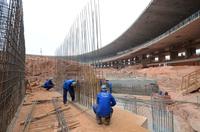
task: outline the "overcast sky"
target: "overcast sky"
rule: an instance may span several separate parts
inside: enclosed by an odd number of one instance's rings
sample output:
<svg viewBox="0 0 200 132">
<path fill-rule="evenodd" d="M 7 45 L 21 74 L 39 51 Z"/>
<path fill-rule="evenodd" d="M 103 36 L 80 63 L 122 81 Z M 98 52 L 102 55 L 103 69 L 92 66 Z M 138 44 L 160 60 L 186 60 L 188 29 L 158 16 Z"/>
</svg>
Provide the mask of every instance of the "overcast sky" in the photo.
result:
<svg viewBox="0 0 200 132">
<path fill-rule="evenodd" d="M 42 49 L 42 55 L 54 55 L 56 49 L 63 41 L 68 31 L 74 20 L 79 13 L 83 8 L 83 7 L 89 0 L 23 0 L 24 8 L 24 19 L 25 29 L 26 51 L 27 54 L 40 54 L 40 49 Z M 102 37 L 102 44 L 104 45 L 108 44 L 114 40 L 118 37 L 129 28 L 147 6 L 151 0 L 99 0 L 100 2 L 101 19 Z"/>
</svg>

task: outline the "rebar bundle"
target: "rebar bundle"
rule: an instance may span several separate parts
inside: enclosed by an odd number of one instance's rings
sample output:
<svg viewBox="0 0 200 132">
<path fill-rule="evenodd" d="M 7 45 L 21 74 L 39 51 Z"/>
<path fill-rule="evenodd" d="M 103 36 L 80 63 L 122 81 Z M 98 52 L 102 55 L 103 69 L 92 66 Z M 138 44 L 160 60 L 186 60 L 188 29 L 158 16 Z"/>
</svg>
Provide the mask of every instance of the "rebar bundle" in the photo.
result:
<svg viewBox="0 0 200 132">
<path fill-rule="evenodd" d="M 24 96 L 25 92 L 24 83 L 24 77 L 25 47 L 24 32 L 23 17 L 23 13 L 22 0 L 0 0 L 0 132 L 5 132 L 13 117 Z"/>
<path fill-rule="evenodd" d="M 95 69 L 94 65 L 101 61 L 98 59 L 90 61 L 91 54 L 86 59 L 85 54 L 92 53 L 97 54 L 100 47 L 102 47 L 101 42 L 100 18 L 99 4 L 99 0 L 90 0 L 75 20 L 64 40 L 64 43 L 56 50 L 57 60 L 56 66 L 57 72 L 56 77 L 56 81 L 60 88 L 62 88 L 63 81 L 67 79 L 73 79 L 78 80 L 78 84 L 76 90 L 75 88 L 77 100 L 78 102 L 90 108 L 95 101 L 96 94 L 99 90 L 100 86 L 98 82 L 99 78 L 102 78 L 102 74 Z"/>
</svg>

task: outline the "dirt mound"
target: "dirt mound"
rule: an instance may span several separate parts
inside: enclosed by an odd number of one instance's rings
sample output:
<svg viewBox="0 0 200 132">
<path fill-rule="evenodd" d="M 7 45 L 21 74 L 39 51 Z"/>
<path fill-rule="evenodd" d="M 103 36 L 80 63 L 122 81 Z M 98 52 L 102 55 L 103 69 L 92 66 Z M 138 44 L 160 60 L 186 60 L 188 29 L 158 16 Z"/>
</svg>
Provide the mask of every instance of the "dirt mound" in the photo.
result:
<svg viewBox="0 0 200 132">
<path fill-rule="evenodd" d="M 27 79 L 31 82 L 34 82 L 39 80 L 44 81 L 44 80 L 50 78 L 48 77 L 53 77 L 55 73 L 56 63 L 56 61 L 54 57 L 38 56 L 27 55 L 26 58 L 26 67 L 25 71 L 26 79 Z"/>
</svg>

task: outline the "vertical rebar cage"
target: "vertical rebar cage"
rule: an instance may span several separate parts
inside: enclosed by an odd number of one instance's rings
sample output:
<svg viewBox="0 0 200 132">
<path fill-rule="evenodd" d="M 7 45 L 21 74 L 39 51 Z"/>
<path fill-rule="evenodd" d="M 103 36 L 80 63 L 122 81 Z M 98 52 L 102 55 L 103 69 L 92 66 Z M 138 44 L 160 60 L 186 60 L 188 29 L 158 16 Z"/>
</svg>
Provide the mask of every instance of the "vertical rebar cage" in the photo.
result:
<svg viewBox="0 0 200 132">
<path fill-rule="evenodd" d="M 79 84 L 75 90 L 76 92 L 77 101 L 82 104 L 90 108 L 95 102 L 96 95 L 99 90 L 100 86 L 98 83 L 99 78 L 103 75 L 99 72 L 98 72 L 95 66 L 100 61 L 98 58 L 95 60 L 91 60 L 92 53 L 98 54 L 99 50 L 98 49 L 102 47 L 101 44 L 101 38 L 100 21 L 99 0 L 90 0 L 83 9 L 79 15 L 78 15 L 65 38 L 63 43 L 56 51 L 56 57 L 57 55 L 56 64 L 56 83 L 58 86 L 59 90 L 62 90 L 62 85 L 64 80 L 69 79 L 73 79 L 78 80 L 78 84 Z"/>
<path fill-rule="evenodd" d="M 16 112 L 18 107 L 22 100 L 25 94 L 24 81 L 25 56 L 25 47 L 24 32 L 23 15 L 22 0 L 0 0 L 0 131 L 2 132 L 6 131 L 7 128 L 14 116 Z"/>
</svg>

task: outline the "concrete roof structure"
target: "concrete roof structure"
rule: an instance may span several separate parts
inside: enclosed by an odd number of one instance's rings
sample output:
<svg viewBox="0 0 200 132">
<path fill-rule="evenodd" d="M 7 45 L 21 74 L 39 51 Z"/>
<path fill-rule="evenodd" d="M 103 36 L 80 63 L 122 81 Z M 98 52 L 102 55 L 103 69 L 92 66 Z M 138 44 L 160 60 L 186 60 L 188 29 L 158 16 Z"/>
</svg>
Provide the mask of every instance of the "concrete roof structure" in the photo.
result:
<svg viewBox="0 0 200 132">
<path fill-rule="evenodd" d="M 116 60 L 120 58 L 121 59 L 131 58 L 131 56 L 136 55 L 157 51 L 160 49 L 164 48 L 171 45 L 181 44 L 183 47 L 189 43 L 199 43 L 200 41 L 200 28 L 197 27 L 200 27 L 200 10 L 199 13 L 199 17 L 196 18 L 196 19 L 189 21 L 182 26 L 176 29 L 163 36 L 159 36 L 151 41 L 148 42 L 142 45 L 136 46 L 136 47 L 129 50 L 129 52 L 114 56 L 115 57 L 106 58 L 103 60 L 104 62 Z"/>
<path fill-rule="evenodd" d="M 101 59 L 110 57 L 115 56 L 120 52 L 130 49 L 148 42 L 155 38 L 164 33 L 171 28 L 175 26 L 182 21 L 190 16 L 194 13 L 200 10 L 200 0 L 152 0 L 148 7 L 147 7 L 139 18 L 134 22 L 130 28 L 126 31 L 118 38 L 111 43 L 104 47 L 98 50 L 98 52 L 91 52 L 84 55 L 84 57 L 90 60 L 98 58 L 102 58 Z"/>
</svg>

